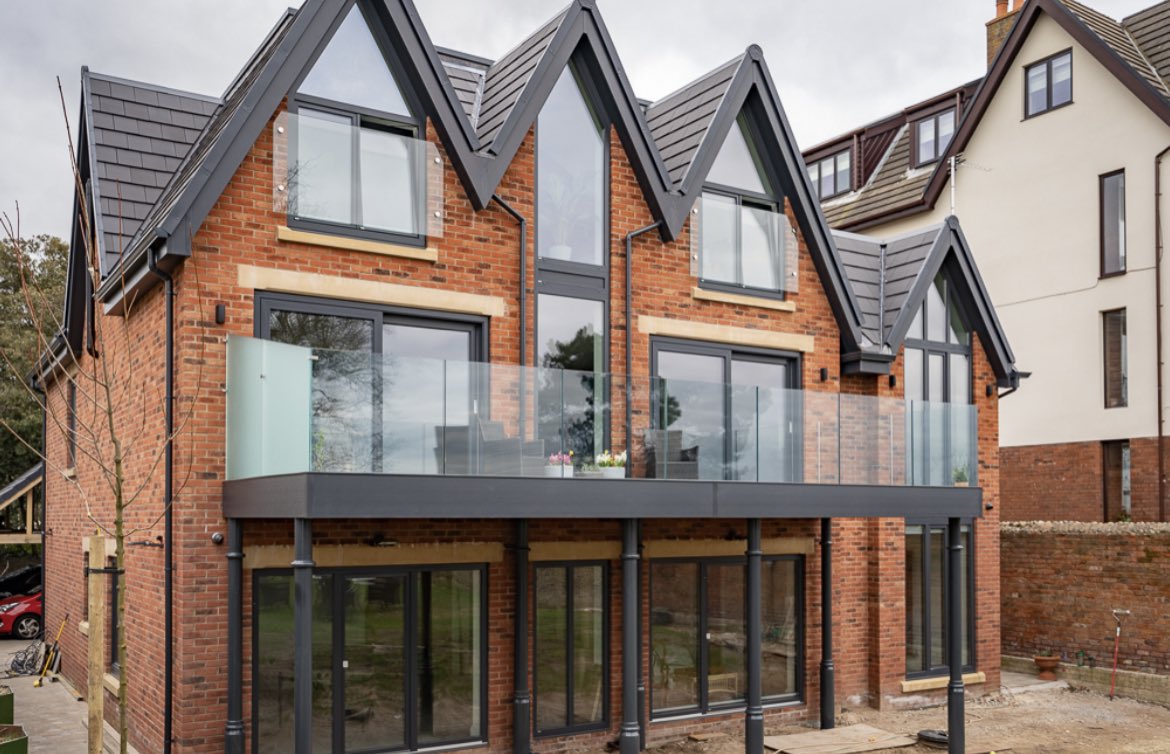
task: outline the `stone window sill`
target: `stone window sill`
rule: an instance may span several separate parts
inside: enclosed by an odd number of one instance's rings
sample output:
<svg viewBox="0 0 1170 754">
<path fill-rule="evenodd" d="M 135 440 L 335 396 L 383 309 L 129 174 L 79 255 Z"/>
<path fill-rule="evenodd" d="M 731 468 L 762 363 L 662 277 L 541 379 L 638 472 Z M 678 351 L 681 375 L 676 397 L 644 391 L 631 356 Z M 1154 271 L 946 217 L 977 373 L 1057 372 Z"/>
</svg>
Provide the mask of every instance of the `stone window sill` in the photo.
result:
<svg viewBox="0 0 1170 754">
<path fill-rule="evenodd" d="M 775 311 L 794 312 L 796 308 L 795 302 L 733 293 L 697 287 L 692 287 L 692 299 L 727 303 L 736 305 L 767 309 Z"/>
<path fill-rule="evenodd" d="M 277 226 L 277 240 L 281 242 L 298 243 L 347 250 L 358 251 L 425 261 L 434 263 L 438 261 L 438 249 L 431 247 L 421 248 L 365 239 L 353 238 L 293 229 L 286 226 Z"/>
</svg>

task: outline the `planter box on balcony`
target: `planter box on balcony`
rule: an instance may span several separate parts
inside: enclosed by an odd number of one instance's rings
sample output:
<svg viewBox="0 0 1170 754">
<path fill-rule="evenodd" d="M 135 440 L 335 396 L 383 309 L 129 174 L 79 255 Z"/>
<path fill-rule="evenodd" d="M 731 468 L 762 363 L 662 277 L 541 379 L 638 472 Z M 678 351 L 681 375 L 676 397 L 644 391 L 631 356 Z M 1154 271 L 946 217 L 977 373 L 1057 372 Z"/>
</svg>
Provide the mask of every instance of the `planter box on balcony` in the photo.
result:
<svg viewBox="0 0 1170 754">
<path fill-rule="evenodd" d="M 28 739 L 22 727 L 18 725 L 0 725 L 0 754 L 28 754 Z"/>
</svg>

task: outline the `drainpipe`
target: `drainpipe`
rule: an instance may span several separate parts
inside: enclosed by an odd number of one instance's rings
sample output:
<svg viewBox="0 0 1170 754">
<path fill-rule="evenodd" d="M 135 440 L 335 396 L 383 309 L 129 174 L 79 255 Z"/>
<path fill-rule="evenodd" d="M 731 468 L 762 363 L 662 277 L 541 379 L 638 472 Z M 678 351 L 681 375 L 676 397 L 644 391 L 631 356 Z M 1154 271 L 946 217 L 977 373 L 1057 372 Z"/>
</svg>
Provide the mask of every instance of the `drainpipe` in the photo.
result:
<svg viewBox="0 0 1170 754">
<path fill-rule="evenodd" d="M 1163 315 L 1161 271 L 1161 264 L 1163 249 L 1163 238 L 1161 216 L 1161 164 L 1163 159 L 1170 151 L 1170 146 L 1159 153 L 1155 159 L 1155 306 L 1156 354 L 1157 436 L 1158 468 L 1158 513 L 1159 521 L 1167 521 L 1166 500 L 1165 438 L 1164 425 L 1163 333 L 1162 319 Z"/>
<path fill-rule="evenodd" d="M 164 283 L 165 330 L 165 378 L 164 419 L 166 441 L 164 467 L 164 557 L 165 561 L 164 580 L 165 605 L 164 610 L 164 633 L 165 637 L 163 747 L 164 754 L 170 754 L 172 745 L 173 679 L 174 662 L 173 649 L 173 623 L 174 601 L 173 576 L 174 566 L 173 543 L 173 466 L 174 338 L 174 282 L 172 276 L 157 266 L 157 250 L 150 248 L 147 258 L 149 272 Z"/>
<path fill-rule="evenodd" d="M 656 222 L 628 233 L 625 238 L 625 309 L 624 313 L 625 331 L 625 394 L 626 407 L 625 438 L 627 454 L 626 473 L 627 477 L 631 476 L 633 467 L 632 440 L 632 400 L 633 396 L 632 383 L 632 339 L 633 335 L 632 316 L 632 245 L 633 239 L 658 227 L 660 223 Z"/>
<path fill-rule="evenodd" d="M 518 212 L 501 197 L 497 194 L 493 194 L 492 198 L 500 207 L 517 221 L 519 225 L 519 307 L 520 311 L 519 324 L 519 363 L 522 368 L 527 366 L 527 327 L 526 323 L 527 303 L 527 256 L 526 251 L 527 223 L 525 217 Z M 520 376 L 519 393 L 519 436 L 522 442 L 525 435 L 525 381 L 523 371 Z"/>
<path fill-rule="evenodd" d="M 47 457 L 46 453 L 47 445 L 47 394 L 45 390 L 37 386 L 35 377 L 32 381 L 32 388 L 40 397 L 42 408 L 42 442 L 41 446 L 42 464 L 41 494 L 42 500 L 41 569 L 42 626 L 48 627 L 48 601 L 46 597 L 47 585 L 46 573 L 47 494 Z M 44 627 L 43 632 L 48 630 Z"/>
<path fill-rule="evenodd" d="M 527 519 L 517 519 L 516 524 L 516 549 L 515 553 L 516 581 L 514 647 L 513 754 L 528 754 L 531 750 L 530 741 L 531 719 L 531 697 L 528 681 L 529 604 L 528 600 L 529 582 L 529 528 Z"/>
</svg>

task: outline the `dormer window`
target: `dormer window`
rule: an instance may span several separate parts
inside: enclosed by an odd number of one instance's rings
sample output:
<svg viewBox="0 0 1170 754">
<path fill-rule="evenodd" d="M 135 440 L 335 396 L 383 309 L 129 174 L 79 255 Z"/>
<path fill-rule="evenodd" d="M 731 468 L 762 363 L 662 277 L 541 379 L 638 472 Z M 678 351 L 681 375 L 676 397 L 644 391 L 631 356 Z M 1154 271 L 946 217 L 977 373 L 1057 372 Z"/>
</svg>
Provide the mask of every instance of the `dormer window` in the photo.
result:
<svg viewBox="0 0 1170 754">
<path fill-rule="evenodd" d="M 852 190 L 852 150 L 847 149 L 816 161 L 808 166 L 808 174 L 814 191 L 820 200 L 825 200 Z"/>
<path fill-rule="evenodd" d="M 426 195 L 422 144 L 416 139 L 420 124 L 391 70 L 386 53 L 374 35 L 358 3 L 353 5 L 290 99 L 292 131 L 289 142 L 291 162 L 288 179 L 290 224 L 309 230 L 375 237 L 393 236 L 396 241 L 421 243 L 425 230 Z"/>
<path fill-rule="evenodd" d="M 1025 98 L 1025 116 L 1030 117 L 1072 103 L 1072 53 L 1070 49 L 1035 63 L 1026 67 L 1025 72 L 1026 93 Z"/>
<path fill-rule="evenodd" d="M 783 235 L 784 224 L 780 201 L 765 173 L 759 154 L 753 143 L 749 126 L 742 115 L 730 131 L 708 175 L 701 199 L 699 231 L 698 274 L 703 287 L 728 289 L 737 292 L 781 293 L 784 284 Z"/>
<path fill-rule="evenodd" d="M 952 108 L 918 121 L 914 124 L 915 142 L 915 166 L 921 166 L 937 161 L 942 157 L 954 136 L 955 126 L 955 112 Z"/>
</svg>

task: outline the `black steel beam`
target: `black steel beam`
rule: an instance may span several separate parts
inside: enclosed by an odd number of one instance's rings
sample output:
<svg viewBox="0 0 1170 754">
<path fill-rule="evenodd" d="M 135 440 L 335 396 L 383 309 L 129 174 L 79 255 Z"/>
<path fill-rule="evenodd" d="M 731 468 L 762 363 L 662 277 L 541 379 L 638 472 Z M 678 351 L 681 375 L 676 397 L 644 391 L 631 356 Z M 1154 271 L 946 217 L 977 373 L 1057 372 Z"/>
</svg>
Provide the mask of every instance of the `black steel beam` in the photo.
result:
<svg viewBox="0 0 1170 754">
<path fill-rule="evenodd" d="M 299 518 L 294 521 L 294 559 L 291 564 L 294 574 L 294 682 L 293 686 L 294 754 L 312 754 L 312 582 L 314 563 L 312 559 L 312 523 L 309 519 Z"/>
<path fill-rule="evenodd" d="M 962 754 L 966 751 L 965 742 L 965 694 L 962 673 L 962 642 L 961 591 L 962 547 L 960 519 L 952 517 L 948 521 L 948 533 L 949 545 L 945 596 L 946 604 L 946 621 L 947 653 L 950 675 L 947 698 L 948 734 L 948 751 L 952 754 Z"/>
<path fill-rule="evenodd" d="M 227 676 L 227 719 L 225 729 L 225 754 L 245 754 L 245 733 L 243 715 L 243 532 L 242 520 L 228 519 L 227 556 L 228 561 L 227 606 Z"/>
<path fill-rule="evenodd" d="M 516 568 L 516 598 L 514 622 L 514 688 L 513 711 L 514 715 L 513 738 L 513 754 L 529 754 L 531 747 L 530 735 L 531 725 L 531 696 L 528 683 L 529 606 L 528 602 L 529 580 L 529 564 L 528 520 L 521 519 L 516 522 L 515 564 Z"/>
<path fill-rule="evenodd" d="M 636 519 L 624 519 L 622 523 L 622 609 L 621 620 L 622 656 L 622 717 L 619 736 L 619 754 L 639 754 L 641 741 L 639 725 L 637 684 L 638 666 L 638 649 L 639 641 L 637 615 L 640 609 L 640 597 L 638 590 L 639 553 L 638 548 L 637 523 Z"/>
<path fill-rule="evenodd" d="M 746 554 L 747 630 L 746 648 L 747 652 L 747 702 L 745 714 L 745 754 L 764 754 L 764 725 L 762 703 L 762 600 L 761 592 L 762 578 L 762 539 L 760 518 L 748 519 L 748 537 Z"/>
<path fill-rule="evenodd" d="M 832 553 L 832 518 L 821 518 L 821 571 L 822 593 L 822 657 L 820 665 L 820 725 L 822 729 L 830 729 L 835 727 L 835 666 L 833 658 L 833 626 Z"/>
<path fill-rule="evenodd" d="M 224 482 L 224 515 L 229 518 L 285 519 L 398 518 L 558 518 L 569 519 L 592 518 L 858 518 L 881 517 L 908 518 L 944 517 L 979 518 L 982 514 L 982 491 L 978 488 L 758 483 L 753 482 L 634 479 L 623 480 L 326 473 L 304 473 Z"/>
</svg>

